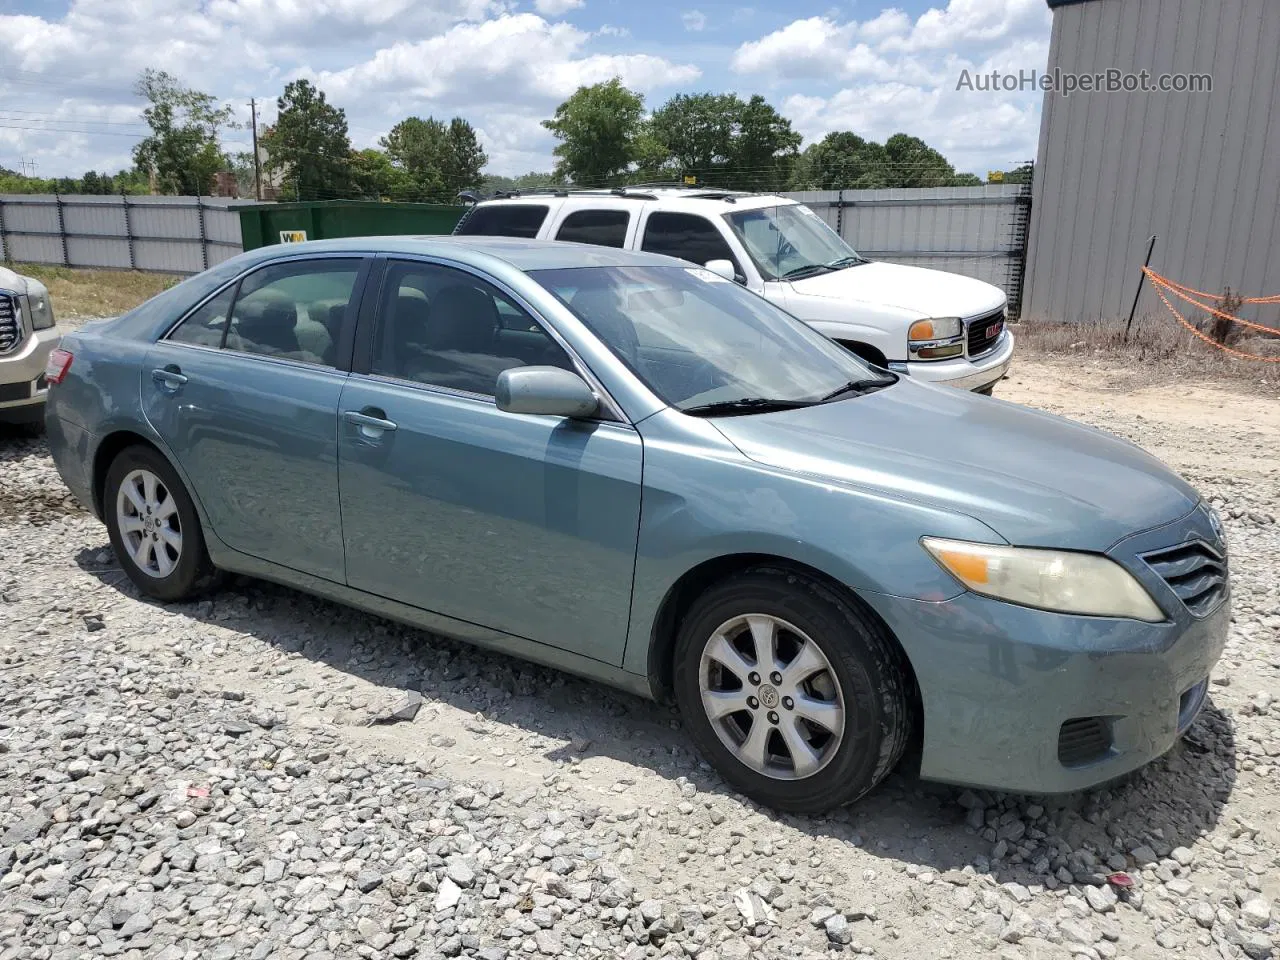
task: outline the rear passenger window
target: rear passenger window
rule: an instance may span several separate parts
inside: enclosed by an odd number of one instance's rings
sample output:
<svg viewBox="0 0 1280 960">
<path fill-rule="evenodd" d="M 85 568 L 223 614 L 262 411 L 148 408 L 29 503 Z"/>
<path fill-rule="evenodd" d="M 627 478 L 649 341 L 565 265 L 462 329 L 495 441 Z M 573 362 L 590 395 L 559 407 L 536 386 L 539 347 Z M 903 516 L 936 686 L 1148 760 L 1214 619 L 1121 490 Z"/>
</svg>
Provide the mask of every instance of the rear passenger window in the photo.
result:
<svg viewBox="0 0 1280 960">
<path fill-rule="evenodd" d="M 215 348 L 219 348 L 222 344 L 228 314 L 235 288 L 234 284 L 198 308 L 180 323 L 168 336 L 171 341 Z"/>
<path fill-rule="evenodd" d="M 702 265 L 713 259 L 725 259 L 734 264 L 735 272 L 742 276 L 742 269 L 726 240 L 717 228 L 705 217 L 685 213 L 657 212 L 650 215 L 646 221 L 642 250 L 674 257 Z"/>
<path fill-rule="evenodd" d="M 359 271 L 360 261 L 353 259 L 326 259 L 276 264 L 254 272 L 242 281 L 232 309 L 224 348 L 244 353 L 288 359 L 325 366 L 335 366 L 340 331 Z"/>
<path fill-rule="evenodd" d="M 628 210 L 579 210 L 568 215 L 561 224 L 556 235 L 556 240 L 576 242 L 619 248 L 624 246 L 630 214 Z"/>
<path fill-rule="evenodd" d="M 471 211 L 458 225 L 454 232 L 458 235 L 478 235 L 535 238 L 549 211 L 548 205 L 530 204 L 496 204 L 487 206 L 481 205 L 473 207 Z"/>
</svg>

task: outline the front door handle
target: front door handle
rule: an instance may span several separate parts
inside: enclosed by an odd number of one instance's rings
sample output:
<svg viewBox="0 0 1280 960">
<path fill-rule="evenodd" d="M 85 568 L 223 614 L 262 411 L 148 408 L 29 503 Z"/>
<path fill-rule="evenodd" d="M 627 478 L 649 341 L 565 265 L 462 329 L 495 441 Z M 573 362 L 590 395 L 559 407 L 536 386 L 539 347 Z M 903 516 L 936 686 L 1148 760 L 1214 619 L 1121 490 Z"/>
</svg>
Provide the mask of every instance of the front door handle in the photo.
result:
<svg viewBox="0 0 1280 960">
<path fill-rule="evenodd" d="M 385 432 L 391 432 L 397 430 L 397 424 L 390 420 L 386 419 L 381 410 L 370 410 L 366 411 L 345 411 L 343 416 L 346 421 L 359 427 L 362 435 L 368 438 L 376 438 Z"/>
<path fill-rule="evenodd" d="M 188 382 L 188 378 L 182 374 L 176 365 L 169 365 L 164 368 L 157 368 L 152 371 L 152 377 L 155 382 L 171 390 L 176 390 Z"/>
</svg>

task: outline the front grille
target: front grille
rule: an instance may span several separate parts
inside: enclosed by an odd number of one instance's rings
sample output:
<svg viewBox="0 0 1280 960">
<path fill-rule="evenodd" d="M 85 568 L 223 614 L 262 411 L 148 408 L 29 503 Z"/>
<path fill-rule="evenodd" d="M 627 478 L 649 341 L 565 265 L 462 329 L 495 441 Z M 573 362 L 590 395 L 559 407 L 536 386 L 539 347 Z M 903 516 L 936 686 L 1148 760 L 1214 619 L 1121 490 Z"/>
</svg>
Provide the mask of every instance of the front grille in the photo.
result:
<svg viewBox="0 0 1280 960">
<path fill-rule="evenodd" d="M 1194 616 L 1203 617 L 1215 610 L 1225 594 L 1228 580 L 1227 558 L 1223 553 L 1199 539 L 1181 545 L 1144 555 L 1143 559 L 1169 586 Z"/>
<path fill-rule="evenodd" d="M 966 347 L 968 357 L 974 357 L 979 356 L 991 350 L 1004 328 L 1004 311 L 1000 310 L 986 316 L 969 321 L 966 333 Z"/>
<path fill-rule="evenodd" d="M 22 338 L 21 324 L 20 317 L 15 298 L 8 294 L 0 293 L 0 354 L 8 353 L 17 347 Z"/>
<path fill-rule="evenodd" d="M 1075 767 L 1095 762 L 1103 758 L 1110 751 L 1112 744 L 1111 725 L 1107 717 L 1082 717 L 1069 720 L 1062 724 L 1059 735 L 1058 748 L 1058 759 L 1064 766 Z"/>
</svg>

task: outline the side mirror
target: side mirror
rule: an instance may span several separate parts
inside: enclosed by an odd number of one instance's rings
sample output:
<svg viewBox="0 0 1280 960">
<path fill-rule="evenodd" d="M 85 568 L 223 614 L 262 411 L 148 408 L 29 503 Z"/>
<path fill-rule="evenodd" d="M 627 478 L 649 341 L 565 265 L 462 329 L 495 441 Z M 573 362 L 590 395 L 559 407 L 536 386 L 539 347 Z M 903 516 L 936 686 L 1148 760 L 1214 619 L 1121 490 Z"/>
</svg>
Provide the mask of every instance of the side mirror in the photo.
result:
<svg viewBox="0 0 1280 960">
<path fill-rule="evenodd" d="M 714 259 L 706 262 L 704 266 L 708 271 L 721 277 L 726 280 L 734 281 L 736 277 L 736 271 L 732 262 L 727 259 Z"/>
<path fill-rule="evenodd" d="M 588 417 L 596 413 L 599 407 L 599 400 L 588 384 L 575 373 L 555 367 L 545 366 L 528 366 L 512 368 L 502 371 L 497 378 L 495 396 L 498 409 L 509 413 L 579 418 Z"/>
</svg>

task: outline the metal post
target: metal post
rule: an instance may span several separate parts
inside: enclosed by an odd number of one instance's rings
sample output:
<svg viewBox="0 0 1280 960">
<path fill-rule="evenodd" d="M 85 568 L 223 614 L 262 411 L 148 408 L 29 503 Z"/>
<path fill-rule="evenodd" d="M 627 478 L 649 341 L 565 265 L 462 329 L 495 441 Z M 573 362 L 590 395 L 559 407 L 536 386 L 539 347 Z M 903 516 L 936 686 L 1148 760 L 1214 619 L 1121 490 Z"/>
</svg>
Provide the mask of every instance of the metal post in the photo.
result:
<svg viewBox="0 0 1280 960">
<path fill-rule="evenodd" d="M 5 236 L 4 219 L 4 201 L 0 197 L 0 262 L 14 259 L 8 247 L 8 243 Z"/>
<path fill-rule="evenodd" d="M 123 207 L 129 260 L 129 267 L 132 271 L 136 268 L 134 234 L 132 228 L 130 208 L 131 206 L 128 199 L 128 195 L 122 192 L 121 197 Z"/>
<path fill-rule="evenodd" d="M 1130 313 L 1126 325 L 1124 339 L 1126 343 L 1129 341 L 1131 328 L 1146 277 L 1145 268 L 1149 267 L 1152 254 L 1157 238 L 1154 234 L 1150 239 L 1144 263 L 1144 269 L 1140 276 Z"/>
<path fill-rule="evenodd" d="M 64 266 L 70 266 L 66 231 L 63 212 L 63 203 L 60 194 L 55 193 L 55 201 L 58 221 L 58 225 Z"/>
<path fill-rule="evenodd" d="M 251 99 L 252 133 L 252 142 L 254 170 L 255 197 L 260 203 L 262 199 L 261 174 L 256 117 L 256 99 Z"/>
<path fill-rule="evenodd" d="M 844 204 L 843 189 L 838 191 L 837 205 L 837 215 L 836 232 L 843 240 L 843 214 Z"/>
<path fill-rule="evenodd" d="M 208 241 L 206 229 L 205 212 L 205 207 L 201 196 L 197 196 L 197 205 L 200 236 L 200 245 L 202 265 L 202 269 L 207 269 L 209 265 L 208 260 Z"/>
</svg>

